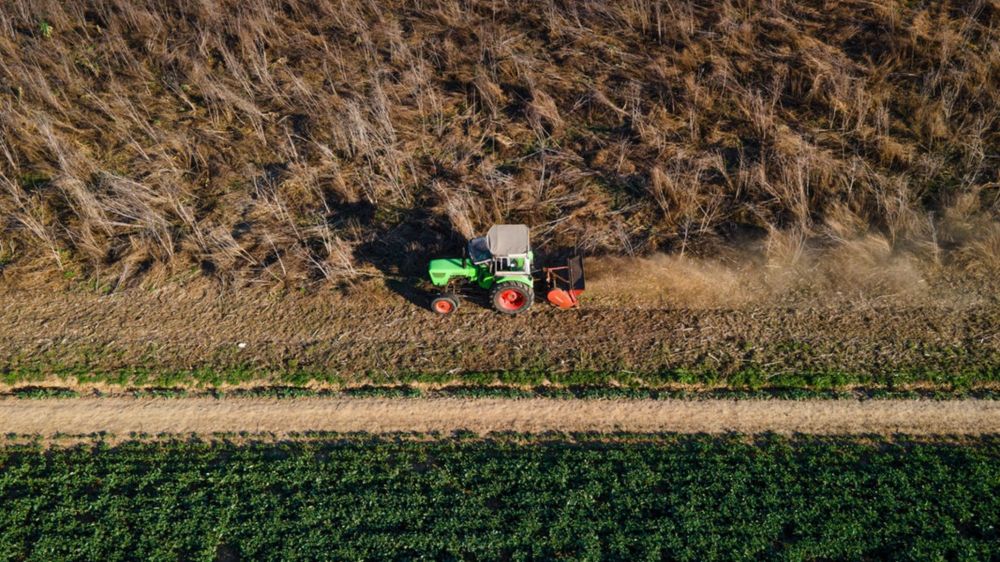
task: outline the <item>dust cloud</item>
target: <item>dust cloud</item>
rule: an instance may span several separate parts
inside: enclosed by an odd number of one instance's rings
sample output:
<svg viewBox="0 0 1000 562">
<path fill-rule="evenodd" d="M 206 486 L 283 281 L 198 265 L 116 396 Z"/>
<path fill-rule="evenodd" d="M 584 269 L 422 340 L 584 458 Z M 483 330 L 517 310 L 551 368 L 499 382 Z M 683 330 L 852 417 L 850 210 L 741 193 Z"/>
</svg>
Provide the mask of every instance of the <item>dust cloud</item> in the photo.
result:
<svg viewBox="0 0 1000 562">
<path fill-rule="evenodd" d="M 818 240 L 794 233 L 774 231 L 765 240 L 739 248 L 729 246 L 710 256 L 658 254 L 646 257 L 604 257 L 588 259 L 588 298 L 643 307 L 724 308 L 761 306 L 838 305 L 865 305 L 940 306 L 972 305 L 993 292 L 994 287 L 966 263 L 942 263 L 939 255 L 911 244 L 893 243 L 885 236 L 869 233 L 848 239 Z"/>
</svg>

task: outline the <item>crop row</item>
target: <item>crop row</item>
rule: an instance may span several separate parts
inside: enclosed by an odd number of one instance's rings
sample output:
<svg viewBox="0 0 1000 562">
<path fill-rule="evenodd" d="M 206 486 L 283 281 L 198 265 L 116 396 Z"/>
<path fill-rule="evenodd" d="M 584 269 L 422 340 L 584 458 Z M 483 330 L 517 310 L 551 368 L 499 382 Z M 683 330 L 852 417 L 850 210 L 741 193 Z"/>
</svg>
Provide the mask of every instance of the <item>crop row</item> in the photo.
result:
<svg viewBox="0 0 1000 562">
<path fill-rule="evenodd" d="M 985 440 L 966 445 L 811 438 L 665 437 L 654 439 L 551 441 L 527 438 L 416 440 L 342 436 L 318 442 L 244 445 L 192 442 L 102 444 L 44 450 L 36 446 L 9 445 L 0 452 L 0 559 L 174 560 L 299 559 L 620 559 L 624 560 L 893 559 L 987 559 L 1000 548 L 1000 442 Z"/>
<path fill-rule="evenodd" d="M 0 384 L 11 386 L 28 386 L 62 381 L 66 384 L 109 386 L 124 388 L 145 387 L 203 389 L 235 385 L 251 385 L 296 388 L 318 385 L 342 388 L 424 386 L 472 388 L 505 387 L 516 394 L 513 389 L 530 387 L 545 388 L 547 392 L 578 395 L 581 388 L 588 395 L 629 392 L 642 394 L 667 392 L 670 388 L 694 386 L 723 389 L 728 392 L 775 393 L 850 394 L 857 390 L 864 394 L 909 393 L 912 388 L 948 395 L 988 392 L 1000 383 L 1000 366 L 993 359 L 977 367 L 946 372 L 927 369 L 891 371 L 879 376 L 842 370 L 767 371 L 756 369 L 743 370 L 724 374 L 712 371 L 690 371 L 682 369 L 646 372 L 621 370 L 556 372 L 546 368 L 528 370 L 367 372 L 343 375 L 330 371 L 276 371 L 239 366 L 231 368 L 224 366 L 182 370 L 146 368 L 127 368 L 116 370 L 93 369 L 87 366 L 37 365 L 25 369 L 0 365 Z"/>
</svg>

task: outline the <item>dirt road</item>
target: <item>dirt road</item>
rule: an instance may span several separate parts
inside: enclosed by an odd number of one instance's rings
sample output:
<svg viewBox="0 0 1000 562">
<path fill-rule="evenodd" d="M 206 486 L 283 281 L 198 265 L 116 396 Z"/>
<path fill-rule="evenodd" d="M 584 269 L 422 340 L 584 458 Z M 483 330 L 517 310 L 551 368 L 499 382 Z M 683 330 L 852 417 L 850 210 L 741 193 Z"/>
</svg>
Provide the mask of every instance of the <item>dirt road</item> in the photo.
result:
<svg viewBox="0 0 1000 562">
<path fill-rule="evenodd" d="M 962 400 L 949 401 L 905 400 L 790 400 L 577 400 L 539 399 L 520 400 L 443 398 L 439 399 L 215 399 L 211 398 L 161 399 L 114 398 L 0 400 L 0 433 L 84 435 L 101 431 L 124 437 L 133 432 L 152 434 L 203 434 L 239 432 L 266 433 L 279 438 L 288 434 L 309 431 L 352 432 L 419 432 L 469 430 L 482 434 L 499 431 L 540 433 L 550 431 L 574 432 L 785 433 L 834 434 L 890 434 L 972 436 L 1000 433 L 1000 401 Z"/>
</svg>

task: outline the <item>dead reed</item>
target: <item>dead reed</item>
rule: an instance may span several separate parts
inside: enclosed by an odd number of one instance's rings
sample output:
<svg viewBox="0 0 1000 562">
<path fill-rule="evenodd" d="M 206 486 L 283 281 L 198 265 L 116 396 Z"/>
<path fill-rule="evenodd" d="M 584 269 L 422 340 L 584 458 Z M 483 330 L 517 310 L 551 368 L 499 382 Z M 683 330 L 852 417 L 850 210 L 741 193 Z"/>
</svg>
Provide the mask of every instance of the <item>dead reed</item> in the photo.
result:
<svg viewBox="0 0 1000 562">
<path fill-rule="evenodd" d="M 0 7 L 0 252 L 6 273 L 56 271 L 93 280 L 108 289 L 195 273 L 239 283 L 336 283 L 420 265 L 400 256 L 446 250 L 451 240 L 502 220 L 532 223 L 538 243 L 580 245 L 584 251 L 621 254 L 708 253 L 748 238 L 826 246 L 877 239 L 889 245 L 878 250 L 976 270 L 1000 268 L 1000 7 L 995 0 L 932 2 L 825 0 L 438 1 L 208 0 L 9 0 Z"/>
</svg>

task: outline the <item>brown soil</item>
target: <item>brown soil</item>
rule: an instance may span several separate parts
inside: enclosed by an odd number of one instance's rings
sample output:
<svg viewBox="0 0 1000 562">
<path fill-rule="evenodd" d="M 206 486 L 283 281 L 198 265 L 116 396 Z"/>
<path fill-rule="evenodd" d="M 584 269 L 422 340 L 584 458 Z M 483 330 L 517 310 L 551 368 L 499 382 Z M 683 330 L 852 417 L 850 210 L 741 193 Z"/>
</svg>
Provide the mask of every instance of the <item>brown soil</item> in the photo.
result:
<svg viewBox="0 0 1000 562">
<path fill-rule="evenodd" d="M 153 291 L 136 290 L 102 296 L 89 292 L 6 291 L 0 294 L 0 368 L 11 373 L 32 372 L 35 381 L 73 382 L 66 374 L 143 369 L 154 372 L 199 369 L 250 369 L 261 383 L 289 372 L 316 373 L 316 380 L 341 383 L 389 382 L 406 373 L 452 373 L 459 383 L 463 372 L 534 370 L 553 373 L 584 372 L 645 374 L 680 368 L 723 375 L 755 367 L 773 376 L 794 372 L 829 371 L 870 374 L 873 384 L 891 383 L 900 372 L 957 373 L 995 369 L 1000 362 L 1000 303 L 983 295 L 970 300 L 907 305 L 894 300 L 796 299 L 785 302 L 752 302 L 733 308 L 660 308 L 650 301 L 630 302 L 597 288 L 581 310 L 562 311 L 540 304 L 521 317 L 507 318 L 469 301 L 452 317 L 442 318 L 374 283 L 347 293 L 276 294 L 248 289 L 230 292 L 174 286 Z"/>
<path fill-rule="evenodd" d="M 662 400 L 572 400 L 538 399 L 521 400 L 444 398 L 438 399 L 211 399 L 142 399 L 118 397 L 0 401 L 0 433 L 51 436 L 58 434 L 79 436 L 103 431 L 115 435 L 203 434 L 249 432 L 280 438 L 307 431 L 354 432 L 448 432 L 465 429 L 481 434 L 502 431 L 531 432 L 621 432 L 738 433 L 887 434 L 974 436 L 1000 433 L 1000 401 L 811 400 L 795 401 L 767 400 Z"/>
</svg>

